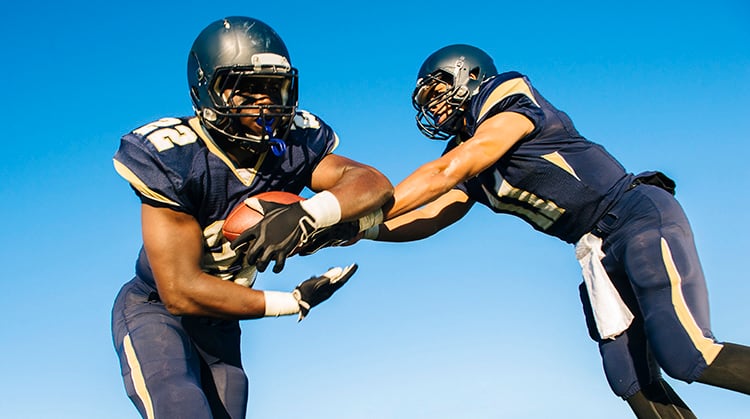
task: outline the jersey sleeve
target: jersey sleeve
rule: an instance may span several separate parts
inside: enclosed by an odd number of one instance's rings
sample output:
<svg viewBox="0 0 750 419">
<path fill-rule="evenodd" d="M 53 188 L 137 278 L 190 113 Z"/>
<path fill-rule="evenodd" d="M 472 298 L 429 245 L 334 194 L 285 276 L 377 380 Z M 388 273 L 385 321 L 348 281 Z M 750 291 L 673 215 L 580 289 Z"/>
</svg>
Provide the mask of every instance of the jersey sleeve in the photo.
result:
<svg viewBox="0 0 750 419">
<path fill-rule="evenodd" d="M 188 147 L 164 147 L 164 143 L 160 143 L 154 140 L 157 135 L 163 137 L 164 130 L 174 130 L 176 126 L 182 127 L 181 133 L 186 133 L 185 125 L 177 125 L 165 128 L 163 122 L 158 128 L 144 135 L 144 126 L 122 137 L 120 146 L 114 157 L 114 167 L 118 174 L 128 181 L 143 203 L 155 206 L 164 206 L 184 212 L 190 212 L 193 208 L 186 194 L 186 180 L 189 176 L 191 159 Z M 189 134 L 185 138 L 192 138 Z"/>
<path fill-rule="evenodd" d="M 317 116 L 305 111 L 299 111 L 294 120 L 294 130 L 312 130 L 317 135 L 307 136 L 308 140 L 308 147 L 321 157 L 334 152 L 339 144 L 339 137 L 332 128 Z"/>
<path fill-rule="evenodd" d="M 284 163 L 287 171 L 294 175 L 287 181 L 291 184 L 300 183 L 304 186 L 310 186 L 312 179 L 312 174 L 323 159 L 336 150 L 339 144 L 339 138 L 333 129 L 317 116 L 305 111 L 300 111 L 295 119 L 295 143 L 299 146 L 293 148 L 289 161 Z"/>
<path fill-rule="evenodd" d="M 514 112 L 526 116 L 534 125 L 536 130 L 544 123 L 544 112 L 535 96 L 535 92 L 527 78 L 519 73 L 500 74 L 499 79 L 493 81 L 493 87 L 482 92 L 475 110 L 477 126 L 487 119 L 499 113 L 506 112 Z"/>
</svg>

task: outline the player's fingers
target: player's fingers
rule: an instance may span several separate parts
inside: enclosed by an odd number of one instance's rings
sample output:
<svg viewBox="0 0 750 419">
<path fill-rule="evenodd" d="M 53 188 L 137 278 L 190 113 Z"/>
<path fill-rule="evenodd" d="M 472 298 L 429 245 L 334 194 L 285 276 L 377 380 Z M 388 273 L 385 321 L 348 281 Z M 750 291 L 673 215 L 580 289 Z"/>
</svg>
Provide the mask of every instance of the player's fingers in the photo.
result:
<svg viewBox="0 0 750 419">
<path fill-rule="evenodd" d="M 338 284 L 342 285 L 355 273 L 359 266 L 355 263 L 353 264 L 342 268 L 340 267 L 336 267 L 332 268 L 328 271 L 322 275 L 328 278 L 331 284 Z"/>
<path fill-rule="evenodd" d="M 264 248 L 255 262 L 255 265 L 259 272 L 264 272 L 268 266 L 271 260 L 275 259 L 276 252 L 273 251 L 267 248 Z"/>
<path fill-rule="evenodd" d="M 263 259 L 268 260 L 266 253 L 269 252 L 268 247 L 263 241 L 256 239 L 260 236 L 253 236 L 252 240 L 248 244 L 246 251 L 246 259 L 249 265 L 256 265 L 257 262 Z"/>
<path fill-rule="evenodd" d="M 249 228 L 241 233 L 239 236 L 230 243 L 230 247 L 232 250 L 236 250 L 239 248 L 245 247 L 253 242 L 257 238 L 257 234 L 254 228 Z"/>
<path fill-rule="evenodd" d="M 266 262 L 259 261 L 254 264 L 258 272 L 263 272 L 266 270 L 268 263 Z"/>
<path fill-rule="evenodd" d="M 275 258 L 275 262 L 273 270 L 274 273 L 280 273 L 283 269 L 285 265 L 285 261 L 287 256 L 286 253 L 282 252 L 278 252 Z"/>
<path fill-rule="evenodd" d="M 348 279 L 352 277 L 357 270 L 359 266 L 355 263 L 351 265 L 350 265 L 345 268 L 344 267 L 344 272 L 341 279 L 338 280 L 340 281 L 342 285 L 348 281 Z"/>
<path fill-rule="evenodd" d="M 252 251 L 253 249 L 247 251 L 246 256 L 246 263 L 249 265 L 258 267 L 260 257 L 261 255 L 261 251 L 264 249 L 259 249 Z"/>
</svg>

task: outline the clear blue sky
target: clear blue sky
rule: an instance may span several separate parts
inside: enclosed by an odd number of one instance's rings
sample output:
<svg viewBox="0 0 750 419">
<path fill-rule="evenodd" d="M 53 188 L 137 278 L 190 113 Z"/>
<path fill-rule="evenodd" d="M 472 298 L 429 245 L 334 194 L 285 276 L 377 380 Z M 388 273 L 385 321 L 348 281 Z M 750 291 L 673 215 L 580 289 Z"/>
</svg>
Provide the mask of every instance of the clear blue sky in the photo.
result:
<svg viewBox="0 0 750 419">
<path fill-rule="evenodd" d="M 118 288 L 130 278 L 141 241 L 137 198 L 112 169 L 111 158 L 123 133 L 159 117 L 191 114 L 185 71 L 187 53 L 194 38 L 207 23 L 227 15 L 248 15 L 266 21 L 284 37 L 301 78 L 301 105 L 331 123 L 341 137 L 340 153 L 379 167 L 395 184 L 420 164 L 440 154 L 443 144 L 423 139 L 415 127 L 409 97 L 418 68 L 429 53 L 449 43 L 473 43 L 493 55 L 499 68 L 525 72 L 548 99 L 570 114 L 585 136 L 604 145 L 632 172 L 660 168 L 678 181 L 678 197 L 690 216 L 709 285 L 714 331 L 720 339 L 750 344 L 748 193 L 750 142 L 750 7 L 746 1 L 588 2 L 419 2 L 298 2 L 195 1 L 49 2 L 30 0 L 3 6 L 0 118 L 4 136 L 0 170 L 0 215 L 6 222 L 1 246 L 0 409 L 7 418 L 137 418 L 123 389 L 109 331 L 110 308 Z M 298 325 L 293 317 L 243 322 L 244 364 L 251 380 L 250 418 L 360 419 L 463 418 L 630 418 L 629 408 L 608 390 L 595 344 L 587 337 L 576 289 L 581 277 L 571 246 L 537 233 L 521 221 L 477 206 L 458 224 L 426 241 L 407 244 L 367 243 L 290 260 L 282 275 L 262 274 L 258 288 L 289 290 L 300 281 L 331 266 L 358 261 L 361 270 L 341 292 Z M 700 418 L 746 418 L 750 410 L 750 398 L 724 390 L 670 381 Z"/>
</svg>

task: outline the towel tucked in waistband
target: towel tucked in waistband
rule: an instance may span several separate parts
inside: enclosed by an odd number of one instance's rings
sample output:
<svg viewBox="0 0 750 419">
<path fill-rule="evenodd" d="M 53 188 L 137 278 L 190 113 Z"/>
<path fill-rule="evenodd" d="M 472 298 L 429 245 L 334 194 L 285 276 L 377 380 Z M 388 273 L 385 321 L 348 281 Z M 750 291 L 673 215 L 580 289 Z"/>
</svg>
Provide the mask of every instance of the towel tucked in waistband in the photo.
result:
<svg viewBox="0 0 750 419">
<path fill-rule="evenodd" d="M 598 332 L 602 339 L 613 339 L 628 328 L 634 317 L 622 300 L 607 274 L 601 262 L 605 254 L 601 251 L 602 239 L 592 234 L 588 233 L 581 238 L 575 247 L 576 257 L 581 266 L 584 279 Z"/>
</svg>

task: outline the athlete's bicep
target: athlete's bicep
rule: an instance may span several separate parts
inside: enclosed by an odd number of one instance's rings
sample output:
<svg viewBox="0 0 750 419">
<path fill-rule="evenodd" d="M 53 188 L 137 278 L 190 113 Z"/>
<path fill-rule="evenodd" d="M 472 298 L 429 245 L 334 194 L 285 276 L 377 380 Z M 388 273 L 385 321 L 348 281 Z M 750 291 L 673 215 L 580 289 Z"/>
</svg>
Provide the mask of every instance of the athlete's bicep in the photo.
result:
<svg viewBox="0 0 750 419">
<path fill-rule="evenodd" d="M 190 279 L 196 278 L 201 274 L 200 261 L 203 243 L 201 230 L 197 221 L 190 215 L 170 209 L 143 204 L 141 208 L 142 218 L 142 232 L 144 245 L 161 297 L 167 302 L 171 295 L 177 294 L 180 287 L 188 284 Z"/>
<path fill-rule="evenodd" d="M 310 188 L 315 191 L 328 190 L 336 186 L 344 178 L 348 171 L 361 169 L 364 165 L 341 155 L 333 154 L 329 154 L 322 158 L 313 171 L 311 181 Z"/>
<path fill-rule="evenodd" d="M 393 205 L 386 211 L 386 216 L 390 218 L 400 215 L 426 204 L 448 192 L 460 183 L 477 175 L 499 160 L 512 146 L 533 130 L 534 124 L 523 115 L 512 112 L 503 112 L 489 118 L 479 126 L 474 136 L 454 148 L 439 158 L 421 166 L 396 186 Z"/>
<path fill-rule="evenodd" d="M 447 153 L 442 157 L 449 162 L 445 170 L 460 182 L 475 176 L 482 172 L 500 159 L 520 140 L 531 132 L 534 128 L 533 123 L 526 116 L 513 112 L 503 112 L 495 115 L 480 124 L 472 137 Z"/>
</svg>

